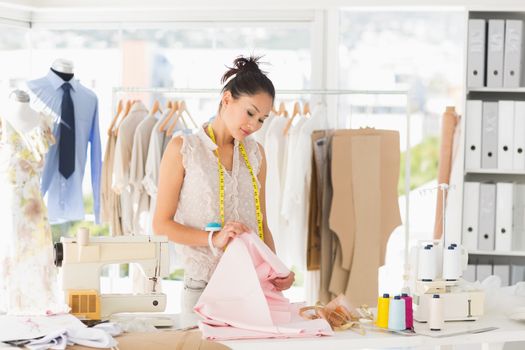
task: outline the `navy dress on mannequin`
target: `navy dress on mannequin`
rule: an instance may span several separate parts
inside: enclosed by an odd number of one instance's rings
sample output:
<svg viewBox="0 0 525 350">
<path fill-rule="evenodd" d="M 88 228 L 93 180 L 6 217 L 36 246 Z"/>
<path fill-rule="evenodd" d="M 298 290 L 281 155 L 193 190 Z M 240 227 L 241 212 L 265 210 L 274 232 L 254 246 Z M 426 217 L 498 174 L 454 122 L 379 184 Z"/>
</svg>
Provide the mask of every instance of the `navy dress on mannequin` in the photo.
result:
<svg viewBox="0 0 525 350">
<path fill-rule="evenodd" d="M 91 180 L 94 200 L 95 221 L 99 224 L 100 192 L 100 181 L 102 161 L 98 114 L 98 99 L 94 92 L 82 85 L 78 80 L 74 78 L 72 62 L 66 60 L 58 59 L 53 64 L 47 75 L 41 78 L 27 82 L 27 86 L 30 94 L 32 108 L 52 117 L 55 122 L 53 132 L 57 142 L 49 151 L 46 158 L 41 187 L 42 193 L 46 195 L 50 224 L 59 224 L 77 220 L 84 220 L 84 210 L 82 190 L 82 185 L 87 159 L 88 143 L 90 151 Z"/>
</svg>

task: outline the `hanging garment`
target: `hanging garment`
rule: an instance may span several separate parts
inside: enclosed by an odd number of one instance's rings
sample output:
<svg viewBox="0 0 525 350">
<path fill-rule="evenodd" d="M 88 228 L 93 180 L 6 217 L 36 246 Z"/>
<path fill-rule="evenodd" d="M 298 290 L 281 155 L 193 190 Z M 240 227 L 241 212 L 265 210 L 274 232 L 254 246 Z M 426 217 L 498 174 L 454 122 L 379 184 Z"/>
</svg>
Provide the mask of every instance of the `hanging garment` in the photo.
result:
<svg viewBox="0 0 525 350">
<path fill-rule="evenodd" d="M 116 137 L 112 129 L 110 131 L 108 137 L 102 166 L 101 183 L 101 222 L 109 224 L 111 236 L 115 236 L 122 235 L 122 227 L 120 219 L 121 215 L 120 199 L 119 195 L 114 192 L 112 188 L 112 182 L 116 141 Z M 116 120 L 120 120 L 125 112 L 123 109 L 118 116 Z"/>
<path fill-rule="evenodd" d="M 133 226 L 133 217 L 132 194 L 130 183 L 131 161 L 134 136 L 137 126 L 148 116 L 148 111 L 142 102 L 139 101 L 134 103 L 128 114 L 118 128 L 118 134 L 115 149 L 112 185 L 112 189 L 120 196 L 121 208 L 121 214 L 122 230 L 124 235 L 129 235 L 134 233 Z"/>
<path fill-rule="evenodd" d="M 134 134 L 133 146 L 132 147 L 129 181 L 131 186 L 132 194 L 133 220 L 133 232 L 136 234 L 147 234 L 152 231 L 148 226 L 150 225 L 149 214 L 150 198 L 145 190 L 142 182 L 144 178 L 149 145 L 152 132 L 154 127 L 157 122 L 157 113 L 147 117 L 139 123 Z"/>
<path fill-rule="evenodd" d="M 265 153 L 267 161 L 266 192 L 266 213 L 268 225 L 274 239 L 276 249 L 279 257 L 288 264 L 292 263 L 290 254 L 285 243 L 286 236 L 286 232 L 283 228 L 283 220 L 281 214 L 281 197 L 283 192 L 284 178 L 284 157 L 285 139 L 283 136 L 283 131 L 288 119 L 280 116 L 276 116 L 269 125 L 266 135 L 265 142 Z"/>
<path fill-rule="evenodd" d="M 394 131 L 369 129 L 340 130 L 335 133 L 332 143 L 332 156 L 331 171 L 334 196 L 332 201 L 330 215 L 330 226 L 336 233 L 338 243 L 330 284 L 330 291 L 335 294 L 345 293 L 351 302 L 357 304 L 365 303 L 369 305 L 375 305 L 377 297 L 377 270 L 384 262 L 386 247 L 390 234 L 401 222 L 397 197 L 397 184 L 399 176 L 399 133 Z"/>
<path fill-rule="evenodd" d="M 220 222 L 219 203 L 219 177 L 217 171 L 217 159 L 214 152 L 217 147 L 201 126 L 194 134 L 181 134 L 182 144 L 181 152 L 185 175 L 179 197 L 179 201 L 175 217 L 175 221 L 181 224 L 200 229 L 204 227 L 210 222 Z M 239 142 L 234 140 L 232 172 L 224 171 L 225 197 L 225 221 L 235 221 L 242 222 L 252 230 L 258 230 L 253 192 L 252 178 L 239 150 Z M 186 277 L 199 281 L 208 282 L 220 257 L 215 257 L 208 247 L 195 247 L 183 245 L 178 245 L 179 250 Z M 257 144 L 252 138 L 248 137 L 243 142 L 247 154 L 255 176 L 259 174 L 262 155 Z"/>
<path fill-rule="evenodd" d="M 34 118 L 43 118 L 42 125 L 22 134 L 15 131 L 6 119 L 2 119 L 2 127 L 0 147 L 0 192 L 2 196 L 0 219 L 2 226 L 2 243 L 0 247 L 0 310 L 15 315 L 43 315 L 67 312 L 68 308 L 59 298 L 56 269 L 53 263 L 53 250 L 51 232 L 45 207 L 40 188 L 40 178 L 44 164 L 44 156 L 55 141 L 51 130 L 52 122 L 46 123 L 43 117 L 35 113 Z"/>
<path fill-rule="evenodd" d="M 450 184 L 450 178 L 451 174 L 454 139 L 455 130 L 459 120 L 459 117 L 455 111 L 455 107 L 447 107 L 442 119 L 441 139 L 440 154 L 438 172 L 438 184 L 447 183 L 445 184 Z M 441 189 L 438 189 L 434 231 L 433 239 L 440 239 L 443 232 L 442 222 L 443 218 L 442 212 L 443 208 L 443 194 Z"/>
<path fill-rule="evenodd" d="M 74 172 L 66 179 L 59 172 L 59 159 L 58 144 L 60 140 L 61 107 L 64 92 L 61 87 L 64 81 L 51 70 L 45 77 L 27 82 L 33 109 L 50 117 L 54 120 L 53 133 L 57 140 L 56 144 L 52 146 L 47 154 L 42 178 L 41 189 L 43 195 L 47 195 L 47 205 L 50 224 L 57 224 L 77 220 L 84 220 L 84 210 L 82 184 L 85 169 L 88 144 L 90 142 L 90 160 L 91 178 L 94 202 L 95 223 L 100 223 L 99 217 L 100 207 L 100 181 L 102 161 L 98 114 L 98 100 L 94 92 L 82 85 L 76 78 L 69 81 L 71 87 L 70 94 L 74 107 L 75 129 L 75 163 Z"/>
<path fill-rule="evenodd" d="M 317 196 L 317 206 L 319 209 L 316 216 L 316 221 L 319 228 L 320 252 L 320 279 L 319 300 L 324 303 L 327 303 L 335 297 L 330 293 L 329 288 L 334 262 L 335 251 L 333 241 L 334 232 L 330 229 L 329 222 L 330 210 L 333 194 L 331 182 L 331 152 L 332 132 L 328 131 L 317 131 L 312 134 L 312 139 L 314 150 L 315 168 L 316 168 L 318 188 Z"/>
<path fill-rule="evenodd" d="M 239 236 L 229 244 L 199 300 L 194 309 L 203 319 L 198 326 L 206 339 L 222 340 L 231 339 L 303 337 L 333 334 L 329 324 L 323 319 L 307 321 L 301 319 L 298 313 L 299 307 L 289 302 L 272 284 L 271 280 L 277 277 L 286 277 L 290 272 L 282 262 L 255 233 L 246 233 Z"/>
</svg>

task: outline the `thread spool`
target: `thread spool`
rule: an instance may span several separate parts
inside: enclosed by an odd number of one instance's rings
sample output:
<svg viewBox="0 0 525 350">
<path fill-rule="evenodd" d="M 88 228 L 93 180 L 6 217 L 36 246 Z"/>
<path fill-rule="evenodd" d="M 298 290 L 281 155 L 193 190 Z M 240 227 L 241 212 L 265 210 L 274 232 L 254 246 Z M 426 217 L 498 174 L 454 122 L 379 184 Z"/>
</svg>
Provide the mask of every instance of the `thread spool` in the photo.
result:
<svg viewBox="0 0 525 350">
<path fill-rule="evenodd" d="M 442 300 L 438 294 L 434 294 L 430 301 L 430 311 L 428 324 L 431 331 L 440 331 L 443 329 L 444 325 L 443 304 Z"/>
<path fill-rule="evenodd" d="M 405 303 L 405 299 L 403 299 L 398 295 L 391 300 L 390 305 L 388 323 L 388 329 L 400 331 L 406 329 L 406 324 L 405 309 L 406 311 Z"/>
<path fill-rule="evenodd" d="M 382 295 L 384 296 L 378 298 L 378 307 L 376 325 L 381 328 L 388 328 L 389 315 L 390 299 L 389 295 L 390 294 L 386 293 Z"/>
<path fill-rule="evenodd" d="M 443 279 L 449 281 L 454 281 L 458 280 L 461 276 L 462 272 L 462 254 L 459 248 L 454 244 L 450 244 L 444 252 L 443 259 Z"/>
<path fill-rule="evenodd" d="M 418 259 L 419 263 L 418 270 L 418 280 L 425 281 L 433 281 L 436 277 L 437 273 L 436 268 L 437 259 L 436 248 L 435 250 L 431 244 L 425 246 L 419 250 L 419 255 Z"/>
<path fill-rule="evenodd" d="M 89 244 L 89 229 L 85 227 L 80 227 L 77 232 L 76 236 L 77 240 L 77 244 L 81 246 L 85 246 Z"/>
<path fill-rule="evenodd" d="M 401 298 L 405 300 L 405 325 L 406 329 L 413 329 L 413 300 L 411 296 L 410 296 L 406 293 L 402 293 Z"/>
</svg>

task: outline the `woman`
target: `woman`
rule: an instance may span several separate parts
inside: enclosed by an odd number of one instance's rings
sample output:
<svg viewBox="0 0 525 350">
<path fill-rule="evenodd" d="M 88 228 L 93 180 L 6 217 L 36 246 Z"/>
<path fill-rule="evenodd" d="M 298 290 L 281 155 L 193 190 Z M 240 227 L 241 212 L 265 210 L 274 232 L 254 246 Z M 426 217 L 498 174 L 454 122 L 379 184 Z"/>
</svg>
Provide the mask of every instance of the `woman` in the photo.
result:
<svg viewBox="0 0 525 350">
<path fill-rule="evenodd" d="M 263 148 L 249 136 L 261 128 L 273 105 L 275 94 L 274 86 L 268 77 L 259 69 L 257 57 L 239 57 L 234 62 L 234 67 L 229 69 L 222 77 L 223 88 L 217 116 L 211 123 L 203 125 L 196 133 L 172 138 L 161 161 L 157 203 L 153 224 L 155 233 L 167 235 L 169 239 L 181 245 L 181 254 L 185 271 L 182 304 L 182 313 L 191 313 L 193 308 L 211 276 L 223 250 L 231 239 L 245 232 L 256 232 L 275 253 L 275 247 L 271 232 L 268 228 L 265 212 L 265 191 L 266 163 Z M 289 289 L 294 280 L 294 273 L 284 278 L 277 278 L 272 282 L 278 290 Z M 206 232 L 205 227 L 213 221 L 221 224 L 216 232 Z"/>
</svg>

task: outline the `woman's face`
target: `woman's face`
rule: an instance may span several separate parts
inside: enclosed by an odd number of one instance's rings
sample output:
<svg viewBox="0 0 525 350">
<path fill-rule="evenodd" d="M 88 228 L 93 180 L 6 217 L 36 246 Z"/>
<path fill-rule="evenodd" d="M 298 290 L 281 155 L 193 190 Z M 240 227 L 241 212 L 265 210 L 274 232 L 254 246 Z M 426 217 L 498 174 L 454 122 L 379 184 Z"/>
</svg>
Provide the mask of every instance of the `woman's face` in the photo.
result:
<svg viewBox="0 0 525 350">
<path fill-rule="evenodd" d="M 252 95 L 241 95 L 238 99 L 234 99 L 230 92 L 226 91 L 223 95 L 222 100 L 221 115 L 227 128 L 235 139 L 242 141 L 249 135 L 258 130 L 262 127 L 264 121 L 268 116 L 271 110 L 273 103 L 272 97 L 267 92 L 262 92 Z"/>
</svg>

